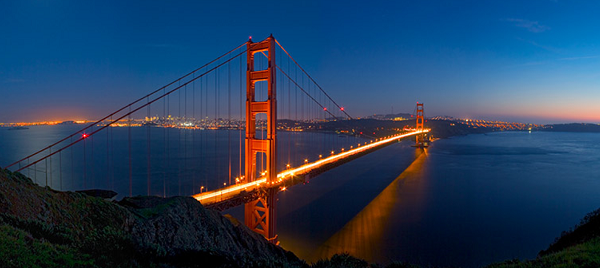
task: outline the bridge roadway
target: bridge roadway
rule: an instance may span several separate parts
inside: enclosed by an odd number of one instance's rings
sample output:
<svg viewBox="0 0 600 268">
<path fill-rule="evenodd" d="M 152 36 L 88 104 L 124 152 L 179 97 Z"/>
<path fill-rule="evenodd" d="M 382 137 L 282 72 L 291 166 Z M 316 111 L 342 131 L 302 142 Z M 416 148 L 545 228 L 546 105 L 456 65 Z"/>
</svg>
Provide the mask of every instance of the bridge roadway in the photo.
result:
<svg viewBox="0 0 600 268">
<path fill-rule="evenodd" d="M 422 131 L 415 131 L 391 136 L 348 150 L 339 153 L 298 167 L 281 172 L 277 175 L 278 181 L 267 183 L 266 176 L 259 177 L 256 181 L 239 183 L 214 190 L 201 193 L 192 196 L 206 207 L 222 210 L 240 205 L 252 200 L 258 199 L 263 190 L 271 188 L 279 188 L 284 191 L 286 187 L 305 182 L 309 178 L 352 160 L 390 144 L 402 138 L 419 134 L 429 132 L 429 128 Z"/>
</svg>

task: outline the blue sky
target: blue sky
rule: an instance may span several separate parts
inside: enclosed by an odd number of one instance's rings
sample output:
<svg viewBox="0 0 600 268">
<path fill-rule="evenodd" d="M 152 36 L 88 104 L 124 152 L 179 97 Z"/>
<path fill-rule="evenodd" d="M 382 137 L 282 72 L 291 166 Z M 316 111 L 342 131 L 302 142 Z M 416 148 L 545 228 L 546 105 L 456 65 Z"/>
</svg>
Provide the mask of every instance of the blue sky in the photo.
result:
<svg viewBox="0 0 600 268">
<path fill-rule="evenodd" d="M 260 6 L 252 1 L 117 1 L 21 1 L 0 1 L 0 122 L 97 118 L 209 61 L 253 36 L 257 41 L 272 33 L 314 78 L 354 117 L 378 113 L 411 112 L 416 101 L 426 103 L 426 116 L 441 115 L 538 123 L 571 122 L 600 122 L 600 2 L 592 1 L 340 1 L 262 1 Z"/>
</svg>

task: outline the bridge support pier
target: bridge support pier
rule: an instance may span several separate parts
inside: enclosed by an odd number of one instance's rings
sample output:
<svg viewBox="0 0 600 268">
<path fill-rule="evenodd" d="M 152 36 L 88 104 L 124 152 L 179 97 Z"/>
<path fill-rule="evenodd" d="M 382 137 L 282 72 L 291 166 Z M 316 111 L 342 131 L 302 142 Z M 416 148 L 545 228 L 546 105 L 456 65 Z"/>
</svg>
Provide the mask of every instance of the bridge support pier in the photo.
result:
<svg viewBox="0 0 600 268">
<path fill-rule="evenodd" d="M 277 123 L 276 85 L 275 78 L 276 71 L 275 54 L 275 39 L 271 36 L 263 41 L 254 43 L 250 39 L 247 44 L 247 71 L 246 75 L 247 81 L 246 118 L 245 159 L 245 182 L 253 182 L 258 178 L 256 160 L 257 153 L 264 153 L 266 158 L 266 170 L 261 174 L 267 177 L 266 183 L 269 185 L 277 181 L 276 127 Z M 276 214 L 275 205 L 277 198 L 277 189 L 266 186 L 268 190 L 257 200 L 245 204 L 245 224 L 252 230 L 263 235 L 271 243 L 278 244 L 275 232 L 275 224 Z M 256 136 L 256 114 L 267 114 L 267 139 L 258 139 Z M 255 97 L 255 82 L 267 82 L 267 101 L 257 101 Z M 268 67 L 264 70 L 255 70 L 254 57 L 256 53 L 264 54 L 268 59 Z"/>
<path fill-rule="evenodd" d="M 256 200 L 249 202 L 245 204 L 245 223 L 250 229 L 262 235 L 270 242 L 278 245 L 277 236 L 275 232 L 276 228 L 276 211 L 277 189 L 272 188 L 264 192 L 261 197 Z"/>
</svg>

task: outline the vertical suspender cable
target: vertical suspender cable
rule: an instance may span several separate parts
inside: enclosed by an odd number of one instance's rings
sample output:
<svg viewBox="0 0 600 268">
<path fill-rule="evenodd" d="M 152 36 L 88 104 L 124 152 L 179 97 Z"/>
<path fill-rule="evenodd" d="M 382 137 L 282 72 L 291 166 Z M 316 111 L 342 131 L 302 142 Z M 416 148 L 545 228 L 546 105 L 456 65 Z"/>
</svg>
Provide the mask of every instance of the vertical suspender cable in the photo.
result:
<svg viewBox="0 0 600 268">
<path fill-rule="evenodd" d="M 177 158 L 178 178 L 178 196 L 182 196 L 181 187 L 181 181 L 182 173 L 181 169 L 182 165 L 181 160 L 181 149 L 182 137 L 181 119 L 182 115 L 181 110 L 181 91 L 178 91 L 178 111 L 177 122 L 178 135 L 179 139 L 178 141 Z"/>
<path fill-rule="evenodd" d="M 209 116 L 208 115 L 208 103 L 209 85 L 209 81 L 208 76 L 205 81 L 205 95 L 204 102 L 205 112 L 204 116 L 205 116 L 203 120 L 205 120 L 205 126 L 209 128 L 210 124 L 208 120 Z M 205 184 L 206 186 L 204 187 L 208 187 L 208 172 L 204 172 Z M 208 151 L 205 155 L 205 159 L 207 159 L 206 155 L 208 155 Z M 204 161 L 207 163 L 208 163 L 208 161 Z M 206 141 L 206 139 L 203 140 Z"/>
<path fill-rule="evenodd" d="M 129 106 L 128 125 L 128 144 L 129 164 L 129 195 L 131 198 L 132 194 L 132 178 L 133 174 L 132 165 L 131 136 L 131 106 Z M 85 146 L 85 141 L 84 144 Z"/>
<path fill-rule="evenodd" d="M 110 161 L 109 156 L 110 158 L 109 147 L 110 143 L 109 142 L 110 137 L 109 136 L 110 132 L 112 128 L 108 128 L 110 129 L 106 130 L 106 189 L 110 189 L 110 185 L 109 181 L 111 180 L 109 179 L 110 173 Z M 107 123 L 105 122 L 104 122 L 105 124 Z"/>
<path fill-rule="evenodd" d="M 112 127 L 109 129 L 110 133 L 110 144 L 111 148 L 110 153 L 111 155 L 109 159 L 110 159 L 110 189 L 114 190 L 115 189 L 114 182 L 115 184 L 114 177 L 114 150 L 115 152 L 114 141 L 113 129 Z M 110 122 L 112 123 L 113 121 L 113 117 L 111 116 Z"/>
<path fill-rule="evenodd" d="M 192 154 L 192 160 L 195 159 L 196 154 L 195 145 L 195 136 L 197 128 L 197 121 L 195 111 L 195 101 L 196 103 L 195 94 L 195 82 L 197 81 L 193 81 L 192 86 L 192 117 L 191 115 L 192 120 L 192 124 L 193 128 L 191 132 L 191 140 L 192 146 L 191 144 Z M 192 170 L 191 174 L 192 178 L 192 194 L 195 194 L 196 192 L 197 187 L 196 182 L 197 172 L 194 171 L 196 170 Z M 193 78 L 195 78 L 195 74 L 194 72 Z M 193 168 L 196 165 L 192 164 Z"/>
<path fill-rule="evenodd" d="M 48 158 L 46 158 L 45 161 L 45 186 L 48 186 Z M 51 152 L 51 149 L 50 150 Z"/>
<path fill-rule="evenodd" d="M 291 83 L 291 79 L 287 79 L 288 84 L 287 87 L 287 117 L 290 123 L 290 129 L 288 141 L 288 164 L 292 165 L 292 157 L 291 159 L 292 151 L 292 139 L 295 139 L 296 134 L 295 129 L 295 124 L 294 117 L 292 113 L 292 107 L 293 107 L 291 103 L 292 95 L 295 92 L 292 87 Z M 290 70 L 289 60 L 288 63 L 288 72 L 292 72 Z"/>
<path fill-rule="evenodd" d="M 88 136 L 89 139 L 90 137 L 91 156 L 91 187 L 95 188 L 95 166 L 94 143 L 94 139 L 92 136 Z M 91 131 L 94 132 L 94 128 L 92 125 Z"/>
<path fill-rule="evenodd" d="M 228 142 L 228 161 L 229 181 L 229 185 L 231 185 L 231 170 L 232 166 L 231 153 L 231 64 L 229 63 L 227 64 L 228 68 L 228 120 L 227 124 Z"/>
<path fill-rule="evenodd" d="M 214 86 L 215 92 L 215 100 L 216 98 L 215 107 L 214 128 L 214 158 L 216 161 L 216 168 L 217 174 L 216 172 L 217 178 L 219 178 L 220 166 L 220 162 L 217 156 L 218 128 L 218 121 L 219 97 L 218 92 L 219 80 L 218 82 L 219 76 L 219 71 L 217 68 L 215 75 L 215 82 Z"/>
<path fill-rule="evenodd" d="M 59 154 L 59 174 L 60 188 L 61 192 L 63 190 L 62 173 L 62 151 L 60 151 Z"/>
<path fill-rule="evenodd" d="M 70 151 L 71 161 L 70 160 L 71 166 L 71 177 L 70 175 L 71 183 L 71 190 L 75 190 L 75 179 L 74 162 L 73 147 L 70 147 Z M 73 137 L 70 138 L 72 144 L 73 138 Z"/>
<path fill-rule="evenodd" d="M 241 123 L 243 119 L 242 111 L 243 103 L 243 99 L 242 82 L 243 84 L 242 75 L 243 66 L 242 63 L 242 57 L 240 57 L 239 66 L 239 117 L 240 123 L 241 125 Z M 242 171 L 242 160 L 243 156 L 242 151 L 242 144 L 243 142 L 242 137 L 242 133 L 243 131 L 240 124 L 239 126 L 238 124 L 239 140 L 239 165 L 238 174 L 241 181 L 242 174 L 244 174 L 244 171 Z"/>
<path fill-rule="evenodd" d="M 83 142 L 83 163 L 83 188 L 86 189 L 87 189 L 87 162 L 86 149 L 87 139 L 84 139 Z M 85 133 L 84 134 L 85 136 Z"/>
<path fill-rule="evenodd" d="M 168 150 L 167 137 L 167 128 L 169 128 L 169 123 L 167 120 L 168 117 L 166 109 L 166 101 L 168 97 L 168 96 L 165 98 L 163 98 L 163 115 L 162 119 L 163 129 L 163 142 L 164 146 L 163 163 L 164 167 L 162 168 L 163 172 L 163 198 L 166 198 L 166 173 L 168 168 L 167 159 L 168 158 L 167 154 Z M 163 90 L 163 94 L 167 91 Z"/>
<path fill-rule="evenodd" d="M 151 108 L 150 104 L 148 104 L 147 109 L 147 118 L 151 121 L 146 122 L 147 140 L 147 195 L 150 196 L 151 194 L 151 142 L 151 128 L 150 130 L 151 125 L 150 124 L 152 120 L 151 117 Z M 147 99 L 147 102 L 149 102 L 149 99 Z"/>
<path fill-rule="evenodd" d="M 187 152 L 189 151 L 187 150 L 188 144 L 188 137 L 189 131 L 188 127 L 187 106 L 187 85 L 185 85 L 184 92 L 184 118 L 183 125 L 184 123 L 183 130 L 183 143 L 184 153 L 183 160 L 184 180 L 184 184 L 188 182 L 189 180 L 188 175 L 189 177 L 188 165 L 187 165 L 189 161 Z"/>
<path fill-rule="evenodd" d="M 53 183 L 53 170 L 52 166 L 53 168 L 52 161 L 52 156 L 50 156 L 49 159 L 49 175 L 50 185 L 49 185 L 52 189 Z M 51 153 L 51 148 L 50 151 Z"/>
<path fill-rule="evenodd" d="M 169 171 L 168 176 L 169 179 L 172 178 L 173 172 L 171 172 L 171 168 L 170 147 L 170 136 L 171 130 L 173 127 L 173 121 L 172 123 L 173 118 L 170 114 L 170 95 L 166 95 L 167 103 L 167 116 L 169 123 L 169 130 L 167 130 L 166 135 L 166 144 L 167 153 L 166 151 L 167 163 L 167 170 Z M 165 191 L 167 191 L 166 186 L 165 187 Z"/>
<path fill-rule="evenodd" d="M 184 90 L 184 119 L 183 124 L 184 122 L 183 133 L 184 137 L 183 141 L 184 147 L 184 156 L 183 158 L 184 164 L 183 168 L 185 176 L 184 177 L 184 183 L 188 183 L 189 179 L 188 161 L 189 162 L 187 151 L 188 152 L 187 148 L 188 146 L 188 137 L 189 131 L 188 126 L 187 105 L 187 85 L 186 83 Z"/>
</svg>

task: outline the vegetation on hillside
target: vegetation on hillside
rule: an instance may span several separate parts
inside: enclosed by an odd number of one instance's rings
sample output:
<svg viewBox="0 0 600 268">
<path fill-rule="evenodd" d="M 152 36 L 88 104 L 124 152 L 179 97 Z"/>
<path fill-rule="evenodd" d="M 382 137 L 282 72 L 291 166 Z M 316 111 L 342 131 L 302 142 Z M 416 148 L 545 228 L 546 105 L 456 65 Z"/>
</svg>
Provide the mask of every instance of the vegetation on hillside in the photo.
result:
<svg viewBox="0 0 600 268">
<path fill-rule="evenodd" d="M 62 192 L 38 186 L 21 174 L 0 170 L 0 253 L 1 267 L 201 267 L 306 267 L 305 263 L 291 253 L 269 243 L 263 238 L 242 225 L 235 225 L 217 212 L 204 209 L 200 203 L 189 197 L 160 198 L 156 197 L 141 197 L 129 198 L 117 203 L 75 192 Z"/>
<path fill-rule="evenodd" d="M 517 260 L 512 260 L 499 263 L 488 266 L 488 268 L 511 268 L 556 267 L 586 267 L 595 268 L 600 267 L 600 208 L 585 216 L 578 225 L 568 231 L 563 232 L 547 249 L 541 251 L 536 259 L 523 261 Z"/>
<path fill-rule="evenodd" d="M 113 202 L 75 192 L 61 192 L 38 186 L 21 174 L 0 170 L 0 259 L 3 267 L 239 267 L 355 267 L 360 268 L 383 267 L 345 254 L 334 255 L 330 259 L 318 261 L 310 266 L 291 253 L 269 243 L 263 238 L 237 222 L 221 216 L 218 212 L 204 209 L 197 201 L 187 197 L 162 198 L 156 197 L 141 197 L 127 198 L 119 202 Z M 548 249 L 541 251 L 535 260 L 511 260 L 491 265 L 487 268 L 548 267 L 600 267 L 600 209 L 589 214 L 573 229 L 563 233 Z M 408 267 L 415 268 L 419 266 L 397 262 L 384 267 L 392 268 Z"/>
</svg>

